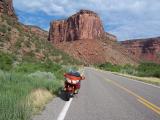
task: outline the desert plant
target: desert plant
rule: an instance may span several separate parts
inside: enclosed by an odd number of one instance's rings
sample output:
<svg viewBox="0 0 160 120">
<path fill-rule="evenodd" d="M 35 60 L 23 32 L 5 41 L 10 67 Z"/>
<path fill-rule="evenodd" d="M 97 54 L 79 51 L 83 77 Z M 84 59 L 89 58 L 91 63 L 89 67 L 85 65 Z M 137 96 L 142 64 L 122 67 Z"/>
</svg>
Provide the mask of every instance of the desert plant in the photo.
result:
<svg viewBox="0 0 160 120">
<path fill-rule="evenodd" d="M 122 66 L 121 67 L 120 73 L 121 71 L 121 73 L 133 75 L 137 75 L 137 72 L 136 67 L 133 66 L 129 64 L 126 65 Z"/>
<path fill-rule="evenodd" d="M 115 72 L 120 72 L 121 66 L 117 65 L 114 65 L 108 62 L 107 63 L 99 65 L 97 66 L 100 68 L 104 70 Z"/>
<path fill-rule="evenodd" d="M 144 77 L 159 77 L 160 79 L 160 64 L 153 63 L 151 62 L 143 62 L 139 64 L 138 67 L 129 65 L 119 66 L 121 65 L 114 65 L 110 63 L 108 63 L 97 65 L 96 66 L 101 69 L 114 72 L 118 72 L 132 75 Z"/>
<path fill-rule="evenodd" d="M 0 65 L 0 69 L 7 71 L 12 69 L 12 65 L 14 60 L 14 57 L 11 55 L 6 53 L 0 52 L 0 63 L 1 61 Z"/>
<path fill-rule="evenodd" d="M 43 79 L 51 81 L 52 80 L 56 80 L 56 78 L 54 74 L 54 73 L 49 72 L 45 72 L 37 71 L 37 72 L 29 74 L 28 76 L 33 79 L 35 78 L 43 80 Z"/>
<path fill-rule="evenodd" d="M 0 32 L 5 33 L 7 33 L 8 30 L 6 25 L 2 24 L 1 26 L 0 24 Z"/>
<path fill-rule="evenodd" d="M 137 69 L 138 73 L 138 76 L 149 76 L 150 77 L 151 76 L 156 77 L 160 77 L 160 65 L 155 63 L 147 62 L 143 62 L 145 63 L 141 63 L 138 67 Z"/>
</svg>

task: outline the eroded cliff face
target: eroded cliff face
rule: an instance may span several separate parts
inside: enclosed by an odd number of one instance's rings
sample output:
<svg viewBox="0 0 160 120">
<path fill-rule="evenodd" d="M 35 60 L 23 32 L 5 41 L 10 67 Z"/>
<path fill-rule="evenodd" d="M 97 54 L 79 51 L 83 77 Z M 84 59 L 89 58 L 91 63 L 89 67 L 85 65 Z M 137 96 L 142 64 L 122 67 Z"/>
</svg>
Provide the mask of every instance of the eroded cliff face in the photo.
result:
<svg viewBox="0 0 160 120">
<path fill-rule="evenodd" d="M 105 32 L 101 21 L 97 14 L 91 11 L 87 10 L 80 10 L 79 12 L 75 14 L 68 18 L 69 19 L 63 20 L 53 21 L 51 24 L 49 35 L 49 39 L 53 44 L 56 47 L 62 50 L 87 64 L 92 64 L 110 62 L 114 64 L 136 64 L 136 60 L 129 56 L 129 55 L 127 51 L 117 43 L 117 37 L 113 35 L 106 32 Z"/>
<path fill-rule="evenodd" d="M 54 43 L 59 43 L 65 41 L 73 41 L 77 40 L 92 39 L 98 39 L 107 36 L 109 36 L 110 35 L 105 33 L 105 32 L 101 21 L 97 14 L 91 11 L 87 10 L 80 10 L 77 14 L 73 15 L 66 20 L 54 21 L 51 24 L 49 40 L 53 42 Z"/>
<path fill-rule="evenodd" d="M 14 10 L 13 5 L 13 1 L 11 0 L 0 0 L 0 15 L 4 14 L 3 13 L 8 15 L 12 17 L 17 19 L 17 17 Z"/>
<path fill-rule="evenodd" d="M 141 39 L 133 40 L 124 41 L 120 43 L 133 55 L 139 58 L 143 61 L 149 61 L 153 62 L 160 63 L 160 37 L 156 37 L 158 38 Z"/>
<path fill-rule="evenodd" d="M 0 0 L 0 13 L 1 15 L 4 10 L 3 5 L 3 0 Z"/>
</svg>

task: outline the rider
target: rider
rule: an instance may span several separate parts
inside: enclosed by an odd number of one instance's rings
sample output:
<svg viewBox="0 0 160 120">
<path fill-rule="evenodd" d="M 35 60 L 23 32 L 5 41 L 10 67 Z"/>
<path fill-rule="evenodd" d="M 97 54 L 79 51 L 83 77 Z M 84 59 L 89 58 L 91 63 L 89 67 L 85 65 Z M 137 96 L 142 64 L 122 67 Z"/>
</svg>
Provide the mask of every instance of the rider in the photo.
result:
<svg viewBox="0 0 160 120">
<path fill-rule="evenodd" d="M 71 70 L 70 72 L 64 74 L 65 80 L 66 78 L 65 85 L 65 89 L 69 83 L 70 84 L 75 85 L 76 91 L 75 89 L 75 94 L 78 94 L 78 92 L 80 88 L 80 83 L 82 79 L 83 81 L 84 77 L 82 76 L 81 75 L 79 72 Z"/>
</svg>

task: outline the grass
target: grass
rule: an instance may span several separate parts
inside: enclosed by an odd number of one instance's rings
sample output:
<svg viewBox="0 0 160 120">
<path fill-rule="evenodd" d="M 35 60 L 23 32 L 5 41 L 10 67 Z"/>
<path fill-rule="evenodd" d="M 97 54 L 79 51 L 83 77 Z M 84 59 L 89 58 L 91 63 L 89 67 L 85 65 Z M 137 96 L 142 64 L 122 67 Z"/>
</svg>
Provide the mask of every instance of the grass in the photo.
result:
<svg viewBox="0 0 160 120">
<path fill-rule="evenodd" d="M 119 75 L 120 75 L 134 79 L 148 83 L 154 84 L 156 85 L 160 85 L 160 64 L 153 63 L 149 62 L 142 62 L 144 63 L 140 63 L 139 66 L 134 66 L 128 65 L 122 66 L 118 65 L 114 65 L 110 63 L 107 63 L 95 66 L 103 70 L 110 71 L 115 73 Z"/>
<path fill-rule="evenodd" d="M 127 65 L 123 66 L 119 65 L 114 65 L 110 63 L 107 63 L 95 66 L 101 69 L 113 72 L 118 72 L 127 74 L 134 75 L 141 77 L 156 77 L 160 78 L 160 64 L 153 63 L 149 62 L 142 62 L 144 63 L 140 63 L 139 66 L 135 67 L 137 66 Z"/>
<path fill-rule="evenodd" d="M 23 27 L 15 20 L 6 15 L 1 16 L 2 22 L 0 26 L 0 32 L 4 34 L 0 39 L 0 43 L 2 47 L 2 53 L 0 49 L 0 120 L 29 120 L 32 114 L 42 109 L 45 103 L 49 100 L 55 95 L 58 94 L 59 89 L 63 86 L 63 77 L 64 71 L 65 73 L 69 66 L 83 64 L 72 57 L 57 49 L 53 47 L 49 41 L 42 37 L 37 35 L 30 30 L 26 33 Z M 7 48 L 8 42 L 12 41 L 11 40 L 12 29 L 16 30 L 17 39 L 11 47 Z M 44 56 L 43 60 L 36 58 L 36 52 L 42 53 Z M 30 50 L 30 52 L 23 52 L 24 47 Z M 33 43 L 35 45 L 32 47 Z M 10 52 L 10 54 L 5 52 Z"/>
<path fill-rule="evenodd" d="M 13 56 L 6 53 L 0 52 L 0 63 L 1 61 L 0 65 L 0 69 L 5 70 L 6 70 L 6 71 L 11 69 L 12 68 L 12 64 L 15 58 Z"/>
<path fill-rule="evenodd" d="M 47 102 L 51 100 L 53 98 L 53 94 L 51 94 L 48 90 L 44 89 L 37 89 L 33 91 L 32 91 L 30 95 L 29 94 L 30 102 L 32 102 L 33 110 L 32 108 L 33 114 L 38 112 L 43 109 L 43 108 Z"/>
<path fill-rule="evenodd" d="M 51 98 L 51 95 L 47 95 L 50 93 L 51 94 L 56 94 L 61 86 L 62 86 L 61 81 L 62 80 L 58 80 L 54 75 L 55 74 L 44 72 L 37 72 L 29 74 L 24 73 L 8 72 L 0 71 L 0 120 L 11 120 L 9 119 L 16 120 L 28 120 L 32 114 L 35 110 L 33 109 L 37 108 L 37 104 L 40 109 L 46 102 L 46 99 Z M 38 99 L 42 100 L 41 102 L 42 104 L 36 103 L 36 101 L 32 102 L 31 103 L 29 97 L 31 93 L 32 98 L 34 96 L 38 93 L 42 94 L 32 100 Z M 44 91 L 38 92 L 40 88 L 41 89 L 49 92 L 42 92 Z M 44 76 L 41 78 L 36 76 Z M 42 99 L 45 95 L 46 97 Z M 34 103 L 34 105 L 30 104 L 33 103 Z"/>
<path fill-rule="evenodd" d="M 143 82 L 152 84 L 160 86 L 160 78 L 152 77 L 140 77 L 127 74 L 117 73 L 118 72 L 113 72 L 113 74 L 115 74 L 126 77 L 130 78 L 134 80 L 142 81 Z"/>
<path fill-rule="evenodd" d="M 0 120 L 29 120 L 32 114 L 42 109 L 45 103 L 53 97 L 53 95 L 56 95 L 63 84 L 63 75 L 65 71 L 65 68 L 58 64 L 50 61 L 43 62 L 41 61 L 30 61 L 16 62 L 16 61 L 15 57 L 9 54 L 3 53 L 1 51 L 0 56 L 0 62 L 1 60 L 0 67 L 0 116 Z"/>
<path fill-rule="evenodd" d="M 0 62 L 1 60 L 0 67 L 0 120 L 29 120 L 33 114 L 42 109 L 46 102 L 52 98 L 53 98 L 53 96 L 58 94 L 59 90 L 63 87 L 63 75 L 70 66 L 69 67 L 65 65 L 58 64 L 49 60 L 43 61 L 39 61 L 34 59 L 28 60 L 24 59 L 23 62 L 21 62 L 17 61 L 16 57 L 10 54 L 0 52 Z M 76 65 L 75 67 L 74 65 L 73 69 L 77 69 Z"/>
</svg>

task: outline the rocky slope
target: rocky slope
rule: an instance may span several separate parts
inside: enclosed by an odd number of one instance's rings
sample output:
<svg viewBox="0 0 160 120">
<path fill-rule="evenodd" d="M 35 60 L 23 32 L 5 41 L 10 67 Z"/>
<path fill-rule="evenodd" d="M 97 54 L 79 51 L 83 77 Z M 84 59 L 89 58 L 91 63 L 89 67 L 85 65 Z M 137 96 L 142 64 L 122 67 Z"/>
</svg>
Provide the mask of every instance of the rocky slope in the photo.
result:
<svg viewBox="0 0 160 120">
<path fill-rule="evenodd" d="M 36 35 L 41 37 L 41 38 L 46 40 L 48 37 L 49 32 L 48 34 L 48 32 L 36 26 L 26 25 L 22 25 L 25 31 L 26 32 L 30 31 Z"/>
<path fill-rule="evenodd" d="M 160 63 L 160 37 L 155 37 L 157 38 L 140 39 L 134 40 L 129 40 L 121 42 L 122 45 L 133 55 L 139 58 L 143 61 L 149 61 L 153 62 Z"/>
<path fill-rule="evenodd" d="M 12 17 L 12 18 L 16 18 L 17 20 L 17 17 L 14 11 L 12 0 L 0 0 L 0 15 L 2 15 L 4 13 Z"/>
<path fill-rule="evenodd" d="M 16 60 L 20 62 L 26 60 L 26 61 L 39 60 L 44 61 L 48 61 L 48 60 L 63 64 L 74 63 L 74 62 L 77 63 L 77 61 L 59 50 L 55 49 L 50 43 L 47 39 L 48 39 L 48 32 L 41 29 L 35 26 L 30 26 L 24 25 L 21 23 L 19 23 L 12 4 L 12 0 L 0 0 L 0 52 L 3 52 L 15 56 Z"/>
<path fill-rule="evenodd" d="M 91 11 L 87 10 L 80 10 L 79 12 L 73 15 L 67 19 L 65 20 L 60 20 L 51 22 L 49 34 L 49 39 L 53 44 L 53 45 L 69 54 L 73 55 L 76 58 L 86 63 L 87 64 L 92 64 L 99 63 L 110 62 L 114 64 L 136 64 L 137 60 L 137 59 L 130 57 L 127 51 L 122 47 L 118 45 L 116 36 L 110 34 L 105 32 L 101 21 L 97 14 Z"/>
</svg>

